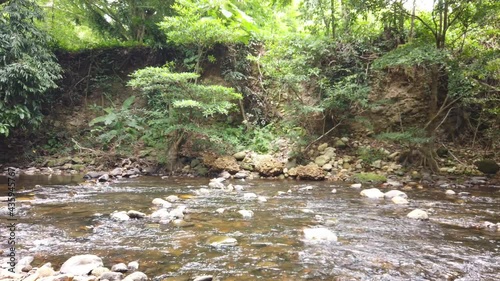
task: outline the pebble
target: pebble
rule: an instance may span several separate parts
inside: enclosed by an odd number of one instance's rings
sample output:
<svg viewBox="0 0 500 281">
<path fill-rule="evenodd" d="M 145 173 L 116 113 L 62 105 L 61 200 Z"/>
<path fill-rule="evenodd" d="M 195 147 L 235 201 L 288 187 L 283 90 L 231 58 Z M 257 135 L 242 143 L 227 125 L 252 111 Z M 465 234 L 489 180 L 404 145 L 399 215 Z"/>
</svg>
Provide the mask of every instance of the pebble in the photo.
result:
<svg viewBox="0 0 500 281">
<path fill-rule="evenodd" d="M 356 183 L 354 184 L 353 184 L 349 187 L 354 188 L 358 189 L 361 188 L 362 184 L 360 183 Z"/>
</svg>

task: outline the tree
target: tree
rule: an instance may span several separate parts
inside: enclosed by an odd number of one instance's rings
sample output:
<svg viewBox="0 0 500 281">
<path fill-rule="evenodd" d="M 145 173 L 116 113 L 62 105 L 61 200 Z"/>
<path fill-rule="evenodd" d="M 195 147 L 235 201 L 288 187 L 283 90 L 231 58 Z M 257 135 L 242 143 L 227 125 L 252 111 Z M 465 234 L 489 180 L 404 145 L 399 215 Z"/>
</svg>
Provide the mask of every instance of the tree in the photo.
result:
<svg viewBox="0 0 500 281">
<path fill-rule="evenodd" d="M 248 43 L 250 36 L 250 32 L 255 29 L 253 19 L 247 15 L 235 5 L 229 1 L 216 1 L 200 0 L 194 1 L 184 0 L 180 0 L 172 6 L 176 13 L 175 16 L 166 17 L 159 25 L 161 29 L 165 31 L 168 42 L 188 48 L 196 48 L 194 71 L 196 73 L 201 73 L 201 63 L 208 49 L 217 44 Z"/>
<path fill-rule="evenodd" d="M 231 88 L 215 85 L 201 85 L 194 83 L 200 74 L 192 73 L 173 73 L 169 66 L 164 67 L 148 67 L 137 71 L 132 74 L 128 85 L 141 90 L 147 98 L 150 106 L 148 116 L 149 131 L 147 137 L 149 142 L 154 143 L 167 149 L 166 163 L 173 165 L 178 156 L 178 152 L 183 142 L 191 135 L 209 136 L 209 128 L 217 122 L 216 116 L 228 115 L 235 106 L 234 102 L 243 98 Z"/>
<path fill-rule="evenodd" d="M 115 38 L 125 41 L 135 41 L 141 43 L 147 41 L 151 44 L 156 43 L 161 43 L 164 38 L 162 33 L 158 30 L 157 23 L 161 21 L 164 17 L 171 14 L 171 5 L 175 2 L 172 0 L 165 1 L 159 0 L 131 0 L 117 1 L 95 0 L 66 0 L 58 5 L 66 6 L 68 1 L 74 11 L 71 15 L 78 21 L 87 20 L 94 29 L 111 38 Z"/>
<path fill-rule="evenodd" d="M 56 88 L 56 81 L 61 78 L 61 69 L 54 56 L 48 47 L 49 38 L 46 34 L 35 26 L 35 21 L 43 19 L 40 8 L 33 1 L 25 0 L 12 0 L 3 5 L 0 17 L 0 135 L 8 135 L 12 129 L 29 124 L 34 126 L 40 124 L 42 116 L 41 111 L 41 105 L 48 90 Z"/>
</svg>

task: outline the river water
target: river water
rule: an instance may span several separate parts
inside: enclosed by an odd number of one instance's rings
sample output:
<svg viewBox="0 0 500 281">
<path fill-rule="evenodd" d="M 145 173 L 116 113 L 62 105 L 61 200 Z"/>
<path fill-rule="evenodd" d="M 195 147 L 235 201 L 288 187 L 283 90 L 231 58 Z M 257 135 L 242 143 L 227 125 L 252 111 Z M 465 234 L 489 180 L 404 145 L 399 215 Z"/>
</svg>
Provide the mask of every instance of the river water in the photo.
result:
<svg viewBox="0 0 500 281">
<path fill-rule="evenodd" d="M 395 205 L 389 200 L 366 199 L 359 195 L 360 190 L 343 183 L 266 180 L 231 180 L 231 184 L 241 186 L 245 191 L 226 192 L 212 189 L 208 194 L 195 195 L 200 188 L 207 188 L 208 179 L 143 177 L 124 180 L 105 186 L 84 184 L 81 175 L 70 176 L 22 176 L 17 182 L 18 199 L 17 212 L 19 223 L 16 232 L 18 258 L 29 255 L 35 256 L 34 267 L 50 261 L 56 269 L 69 257 L 80 254 L 94 254 L 102 257 L 105 265 L 139 260 L 141 270 L 151 278 L 161 276 L 160 280 L 187 280 L 193 276 L 212 275 L 219 280 L 500 280 L 500 232 L 472 227 L 486 221 L 500 223 L 500 193 L 498 188 L 488 187 L 469 190 L 470 196 L 446 196 L 444 191 L 436 188 L 406 191 L 411 202 L 407 206 Z M 182 199 L 173 205 L 187 205 L 187 221 L 191 222 L 190 226 L 178 227 L 171 224 L 158 224 L 147 218 L 122 222 L 110 220 L 110 214 L 114 211 L 138 210 L 150 215 L 153 211 L 152 199 L 178 194 Z M 338 242 L 306 243 L 302 229 L 321 225 L 335 232 L 339 238 Z M 238 239 L 238 246 L 214 248 L 205 243 L 208 238 L 220 235 Z M 406 214 L 417 207 L 426 210 L 431 217 L 427 222 L 407 219 Z M 243 199 L 244 192 L 251 192 L 267 198 L 267 202 Z M 2 233 L 1 249 L 7 249 L 5 233 L 6 214 L 0 217 Z M 254 211 L 253 218 L 245 219 L 236 212 L 242 209 Z M 7 187 L 3 177 L 0 187 L 1 196 L 6 195 Z M 227 210 L 222 214 L 215 212 L 219 207 Z"/>
</svg>

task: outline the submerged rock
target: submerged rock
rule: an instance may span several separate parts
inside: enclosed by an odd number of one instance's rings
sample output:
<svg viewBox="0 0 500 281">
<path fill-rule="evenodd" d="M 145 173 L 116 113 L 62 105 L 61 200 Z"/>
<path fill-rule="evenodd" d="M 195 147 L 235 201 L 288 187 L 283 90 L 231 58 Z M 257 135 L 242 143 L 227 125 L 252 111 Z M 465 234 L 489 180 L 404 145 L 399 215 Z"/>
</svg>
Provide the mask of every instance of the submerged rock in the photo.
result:
<svg viewBox="0 0 500 281">
<path fill-rule="evenodd" d="M 226 236 L 214 236 L 207 239 L 206 244 L 213 247 L 236 246 L 238 244 L 237 240 L 234 238 Z"/>
<path fill-rule="evenodd" d="M 427 220 L 428 218 L 428 213 L 420 209 L 416 209 L 407 214 L 407 217 L 412 219 Z"/>
<path fill-rule="evenodd" d="M 63 263 L 60 269 L 60 273 L 66 273 L 76 275 L 87 275 L 93 270 L 99 267 L 102 267 L 103 265 L 102 259 L 97 256 L 88 254 L 86 255 L 81 255 L 73 256 Z"/>
<path fill-rule="evenodd" d="M 303 231 L 305 240 L 308 241 L 314 242 L 315 241 L 337 241 L 337 237 L 335 233 L 334 233 L 330 230 L 326 228 L 304 228 Z"/>
</svg>

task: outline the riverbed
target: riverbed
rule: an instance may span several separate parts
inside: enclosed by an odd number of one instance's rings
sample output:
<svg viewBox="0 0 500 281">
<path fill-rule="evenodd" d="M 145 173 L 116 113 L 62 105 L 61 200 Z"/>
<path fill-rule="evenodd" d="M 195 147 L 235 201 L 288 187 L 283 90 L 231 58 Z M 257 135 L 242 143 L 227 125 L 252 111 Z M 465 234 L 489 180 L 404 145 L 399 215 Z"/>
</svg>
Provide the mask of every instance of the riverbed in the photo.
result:
<svg viewBox="0 0 500 281">
<path fill-rule="evenodd" d="M 364 198 L 346 183 L 281 180 L 227 180 L 238 188 L 234 191 L 208 189 L 209 180 L 201 178 L 177 178 L 143 177 L 122 180 L 106 185 L 84 183 L 81 175 L 65 176 L 21 176 L 17 181 L 17 210 L 18 225 L 16 232 L 18 258 L 29 255 L 35 257 L 33 267 L 50 261 L 56 270 L 69 257 L 81 254 L 93 254 L 102 258 L 107 266 L 122 262 L 139 261 L 140 269 L 151 278 L 161 276 L 160 280 L 187 280 L 194 276 L 211 275 L 220 280 L 498 280 L 500 269 L 500 232 L 486 228 L 473 227 L 488 221 L 494 223 L 500 222 L 500 193 L 498 188 L 488 186 L 465 190 L 469 195 L 446 195 L 443 189 L 433 188 L 405 191 L 410 201 L 409 205 L 396 205 L 389 200 Z M 136 210 L 150 215 L 155 209 L 151 202 L 155 198 L 163 198 L 174 194 L 181 198 L 174 206 L 186 205 L 186 226 L 158 223 L 148 218 L 125 221 L 113 221 L 110 216 L 115 211 Z M 338 236 L 338 241 L 311 243 L 304 241 L 303 229 L 322 226 L 331 230 Z M 221 235 L 237 238 L 237 246 L 213 248 L 205 242 L 208 238 Z M 430 219 L 425 221 L 408 219 L 406 215 L 416 207 L 429 212 Z M 245 198 L 244 194 L 249 192 L 266 198 L 267 202 Z M 255 214 L 250 218 L 242 218 L 238 210 L 251 210 Z M 0 187 L 1 196 L 6 195 L 7 187 L 3 177 Z M 0 217 L 3 230 L 7 223 L 5 214 Z M 0 241 L 3 250 L 7 248 L 7 241 Z M 380 187 L 364 183 L 363 188 Z M 202 187 L 210 191 L 200 193 Z M 222 208 L 226 211 L 220 213 L 215 211 Z"/>
</svg>

